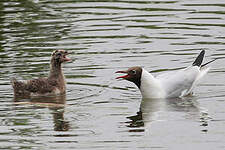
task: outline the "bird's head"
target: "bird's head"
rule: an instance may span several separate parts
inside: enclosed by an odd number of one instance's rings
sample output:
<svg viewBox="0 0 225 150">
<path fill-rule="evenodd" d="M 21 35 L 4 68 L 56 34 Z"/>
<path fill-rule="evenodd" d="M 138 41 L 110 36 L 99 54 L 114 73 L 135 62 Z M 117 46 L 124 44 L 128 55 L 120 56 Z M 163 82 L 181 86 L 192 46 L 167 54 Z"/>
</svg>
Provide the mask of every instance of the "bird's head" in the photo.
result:
<svg viewBox="0 0 225 150">
<path fill-rule="evenodd" d="M 140 88 L 141 83 L 142 69 L 141 67 L 132 67 L 127 70 L 123 71 L 118 71 L 115 73 L 123 73 L 127 75 L 120 76 L 115 79 L 124 79 L 130 81 L 134 83 Z"/>
<path fill-rule="evenodd" d="M 68 53 L 67 51 L 63 50 L 57 50 L 53 51 L 51 60 L 57 63 L 62 63 L 66 62 L 71 61 L 71 59 L 67 57 Z"/>
</svg>

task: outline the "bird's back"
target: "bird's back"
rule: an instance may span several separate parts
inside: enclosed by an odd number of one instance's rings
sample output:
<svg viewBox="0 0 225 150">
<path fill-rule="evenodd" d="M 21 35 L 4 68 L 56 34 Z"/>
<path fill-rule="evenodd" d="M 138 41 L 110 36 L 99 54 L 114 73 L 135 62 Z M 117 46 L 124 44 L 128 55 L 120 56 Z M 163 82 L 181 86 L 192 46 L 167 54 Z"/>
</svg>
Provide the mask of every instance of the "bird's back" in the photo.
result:
<svg viewBox="0 0 225 150">
<path fill-rule="evenodd" d="M 200 67 L 196 66 L 190 66 L 190 67 L 177 71 L 160 75 L 156 77 L 161 83 L 162 86 L 165 91 L 166 95 L 167 98 L 176 97 L 180 97 L 188 95 L 192 93 L 192 90 L 196 83 L 196 81 L 203 77 L 208 70 L 201 70 Z"/>
<path fill-rule="evenodd" d="M 16 97 L 21 96 L 22 96 L 22 95 L 26 97 L 26 96 L 30 96 L 28 95 L 30 94 L 28 90 L 25 89 L 27 88 L 25 83 L 21 81 L 16 80 L 16 78 L 12 78 L 11 80 L 11 84 L 13 88 L 14 92 L 14 96 L 18 96 Z"/>
<path fill-rule="evenodd" d="M 35 79 L 24 81 L 17 81 L 14 77 L 11 81 L 13 89 L 14 89 L 14 95 L 17 97 L 23 97 L 36 96 L 50 94 L 54 92 L 58 86 L 58 85 L 57 81 L 53 81 L 48 79 L 49 78 L 41 78 Z"/>
</svg>

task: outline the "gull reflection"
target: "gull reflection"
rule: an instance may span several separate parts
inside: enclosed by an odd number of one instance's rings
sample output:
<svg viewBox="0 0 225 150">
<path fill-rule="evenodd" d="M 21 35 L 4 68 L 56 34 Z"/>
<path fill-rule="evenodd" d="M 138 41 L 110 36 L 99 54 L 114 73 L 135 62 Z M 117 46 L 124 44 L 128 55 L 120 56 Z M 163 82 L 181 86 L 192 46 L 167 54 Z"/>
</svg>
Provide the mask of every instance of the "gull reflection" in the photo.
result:
<svg viewBox="0 0 225 150">
<path fill-rule="evenodd" d="M 54 126 L 54 130 L 57 131 L 68 131 L 69 129 L 69 122 L 64 120 L 64 112 L 66 100 L 66 96 L 64 95 L 58 95 L 60 96 L 46 97 L 34 97 L 30 99 L 21 99 L 15 98 L 14 100 L 14 104 L 19 105 L 31 105 L 37 108 L 44 108 L 48 107 L 51 111 L 52 110 Z"/>
<path fill-rule="evenodd" d="M 208 125 L 208 118 L 209 120 L 208 114 L 204 109 L 200 107 L 196 97 L 191 96 L 191 97 L 180 98 L 166 99 L 142 99 L 139 110 L 136 115 L 127 117 L 130 121 L 126 121 L 130 125 L 126 125 L 130 128 L 130 132 L 144 131 L 144 129 L 150 128 L 152 122 L 157 121 L 163 121 L 176 120 L 174 121 L 185 119 L 191 120 L 195 120 L 199 121 L 201 126 L 207 127 Z M 207 132 L 207 130 L 205 129 L 201 131 Z M 142 128 L 141 130 L 139 129 Z"/>
</svg>

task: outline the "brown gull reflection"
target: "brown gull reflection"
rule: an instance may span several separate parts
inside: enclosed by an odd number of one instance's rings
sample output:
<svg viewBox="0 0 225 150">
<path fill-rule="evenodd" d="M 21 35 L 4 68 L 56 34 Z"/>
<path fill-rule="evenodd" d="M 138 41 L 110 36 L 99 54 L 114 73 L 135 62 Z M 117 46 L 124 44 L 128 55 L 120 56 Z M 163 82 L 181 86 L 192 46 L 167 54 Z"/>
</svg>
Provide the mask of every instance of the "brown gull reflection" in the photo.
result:
<svg viewBox="0 0 225 150">
<path fill-rule="evenodd" d="M 33 108 L 44 108 L 48 107 L 51 111 L 52 110 L 54 126 L 54 130 L 57 131 L 68 131 L 70 126 L 68 121 L 65 121 L 64 116 L 64 111 L 66 103 L 66 96 L 64 95 L 58 95 L 60 96 L 44 97 L 36 97 L 29 99 L 19 99 L 15 98 L 14 100 L 14 104 L 17 105 L 31 105 L 35 107 Z"/>
</svg>

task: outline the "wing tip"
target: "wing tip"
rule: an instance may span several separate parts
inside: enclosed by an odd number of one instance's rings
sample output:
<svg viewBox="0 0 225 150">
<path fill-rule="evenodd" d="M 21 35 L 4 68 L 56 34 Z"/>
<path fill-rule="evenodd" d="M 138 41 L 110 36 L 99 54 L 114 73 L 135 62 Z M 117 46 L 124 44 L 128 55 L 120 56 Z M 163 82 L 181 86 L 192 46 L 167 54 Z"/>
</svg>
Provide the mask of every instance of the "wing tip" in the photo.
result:
<svg viewBox="0 0 225 150">
<path fill-rule="evenodd" d="M 197 57 L 193 63 L 192 66 L 199 66 L 200 68 L 201 65 L 205 54 L 205 50 L 202 50 Z"/>
</svg>

